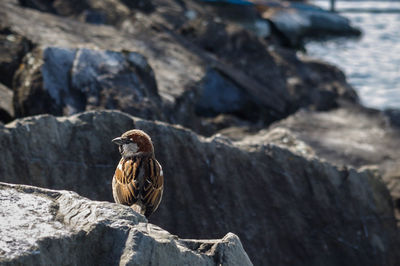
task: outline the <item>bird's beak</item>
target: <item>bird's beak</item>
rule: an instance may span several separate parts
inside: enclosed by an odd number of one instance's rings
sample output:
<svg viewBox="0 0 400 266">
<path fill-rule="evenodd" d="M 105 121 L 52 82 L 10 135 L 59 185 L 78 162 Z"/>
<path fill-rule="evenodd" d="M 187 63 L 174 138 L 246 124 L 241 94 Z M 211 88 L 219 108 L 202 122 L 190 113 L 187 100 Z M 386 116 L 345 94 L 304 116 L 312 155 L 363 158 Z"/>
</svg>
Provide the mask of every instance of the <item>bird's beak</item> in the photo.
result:
<svg viewBox="0 0 400 266">
<path fill-rule="evenodd" d="M 118 137 L 116 139 L 115 137 L 112 141 L 113 143 L 117 145 L 121 145 L 125 143 L 126 142 L 126 138 Z"/>
</svg>

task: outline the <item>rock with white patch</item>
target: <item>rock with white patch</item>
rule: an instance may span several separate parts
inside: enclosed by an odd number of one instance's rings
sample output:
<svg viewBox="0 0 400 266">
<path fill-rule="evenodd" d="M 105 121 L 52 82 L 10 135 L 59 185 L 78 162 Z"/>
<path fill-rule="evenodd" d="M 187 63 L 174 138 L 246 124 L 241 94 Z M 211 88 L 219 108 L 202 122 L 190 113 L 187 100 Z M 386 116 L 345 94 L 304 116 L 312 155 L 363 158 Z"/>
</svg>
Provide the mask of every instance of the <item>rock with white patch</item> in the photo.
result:
<svg viewBox="0 0 400 266">
<path fill-rule="evenodd" d="M 221 239 L 211 240 L 200 240 L 180 239 L 157 226 L 148 223 L 144 216 L 138 214 L 126 206 L 111 203 L 91 201 L 72 192 L 49 190 L 35 187 L 0 183 L 0 265 L 7 265 L 211 265 L 219 264 L 243 266 L 252 264 L 243 248 L 239 239 L 236 235 L 229 233 Z"/>
<path fill-rule="evenodd" d="M 87 110 L 98 109 L 117 109 L 143 117 L 163 119 L 161 100 L 158 93 L 154 74 L 146 59 L 140 54 L 133 52 L 121 52 L 106 50 L 96 50 L 84 48 L 48 47 L 39 48 L 27 54 L 16 76 L 15 108 L 17 116 L 24 116 L 45 113 L 50 113 L 58 115 L 69 115 Z"/>
</svg>

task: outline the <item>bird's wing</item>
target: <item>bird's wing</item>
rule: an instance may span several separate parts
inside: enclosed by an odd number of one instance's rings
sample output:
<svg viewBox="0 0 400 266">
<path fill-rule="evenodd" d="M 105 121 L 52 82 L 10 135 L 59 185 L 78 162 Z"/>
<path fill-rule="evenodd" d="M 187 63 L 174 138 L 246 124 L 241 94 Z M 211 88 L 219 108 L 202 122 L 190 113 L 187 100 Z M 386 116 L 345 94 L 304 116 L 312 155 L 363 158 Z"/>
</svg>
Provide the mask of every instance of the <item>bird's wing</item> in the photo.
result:
<svg viewBox="0 0 400 266">
<path fill-rule="evenodd" d="M 116 170 L 114 176 L 113 192 L 115 201 L 121 204 L 130 206 L 138 200 L 140 191 L 138 182 L 137 178 L 141 175 L 140 170 L 142 161 L 139 157 L 135 160 L 121 160 L 118 165 Z"/>
<path fill-rule="evenodd" d="M 163 184 L 164 180 L 162 168 L 158 161 L 150 157 L 147 161 L 147 166 L 144 184 L 143 188 L 141 191 L 143 199 L 142 200 L 146 207 L 145 216 L 148 217 L 157 209 L 161 201 L 163 192 Z"/>
</svg>

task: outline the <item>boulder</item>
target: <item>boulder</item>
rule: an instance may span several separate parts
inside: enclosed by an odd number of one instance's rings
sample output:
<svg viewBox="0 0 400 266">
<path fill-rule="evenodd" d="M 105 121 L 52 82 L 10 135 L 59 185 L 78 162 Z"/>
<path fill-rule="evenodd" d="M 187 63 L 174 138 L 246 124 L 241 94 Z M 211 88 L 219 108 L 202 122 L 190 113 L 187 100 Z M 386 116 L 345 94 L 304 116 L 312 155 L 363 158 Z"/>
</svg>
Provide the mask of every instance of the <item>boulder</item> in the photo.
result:
<svg viewBox="0 0 400 266">
<path fill-rule="evenodd" d="M 0 83 L 2 83 L 8 87 L 12 89 L 12 85 L 13 77 L 15 72 L 18 68 L 21 62 L 24 55 L 30 51 L 32 44 L 24 37 L 12 31 L 8 27 L 3 27 L 0 23 Z"/>
<path fill-rule="evenodd" d="M 117 109 L 143 117 L 155 119 L 162 119 L 161 111 L 162 107 L 153 71 L 145 57 L 138 53 L 132 52 L 120 52 L 105 50 L 96 50 L 84 48 L 76 49 L 57 47 L 41 47 L 26 55 L 22 64 L 16 75 L 15 90 L 16 90 L 15 107 L 17 116 L 25 116 L 44 113 L 50 113 L 58 115 L 69 115 L 91 109 Z"/>
<path fill-rule="evenodd" d="M 239 109 L 250 117 L 263 119 L 270 122 L 286 116 L 288 113 L 292 113 L 302 107 L 306 107 L 318 110 L 326 110 L 338 106 L 338 99 L 345 99 L 356 103 L 358 97 L 353 89 L 346 81 L 344 74 L 338 68 L 317 60 L 313 60 L 304 56 L 300 58 L 293 51 L 272 44 L 239 27 L 219 22 L 208 21 L 198 18 L 188 22 L 179 29 L 180 34 L 214 55 L 222 61 L 228 63 L 229 67 L 225 65 L 218 68 L 220 75 L 231 79 L 231 83 L 237 84 L 248 97 L 238 96 L 242 98 L 241 104 L 245 105 L 250 101 L 246 108 Z M 225 88 L 229 89 L 230 93 L 239 89 L 232 89 L 233 85 L 225 84 Z M 226 107 L 238 106 L 227 100 Z M 201 90 L 207 94 L 207 86 Z M 245 118 L 244 114 L 238 115 Z"/>
<path fill-rule="evenodd" d="M 19 0 L 18 3 L 22 6 L 38 10 L 42 12 L 46 12 L 61 16 L 69 17 L 84 22 L 94 24 L 104 24 L 119 25 L 124 20 L 131 15 L 131 9 L 147 11 L 151 11 L 153 7 L 150 1 L 142 1 L 110 0 L 98 1 L 94 0 L 76 1 L 69 1 L 55 0 L 51 1 L 45 0 Z"/>
<path fill-rule="evenodd" d="M 251 119 L 258 110 L 255 106 L 251 112 L 251 106 L 255 103 L 243 89 L 232 81 L 223 76 L 221 73 L 213 69 L 210 69 L 203 78 L 200 96 L 196 103 L 196 112 L 201 115 L 214 117 L 219 114 L 227 113 L 236 114 L 239 116 L 244 116 Z"/>
<path fill-rule="evenodd" d="M 278 30 L 287 41 L 287 44 L 291 46 L 299 46 L 306 37 L 310 38 L 336 36 L 357 36 L 361 35 L 361 31 L 351 25 L 349 19 L 346 18 L 336 13 L 327 11 L 313 5 L 302 3 L 296 3 L 285 2 L 281 3 L 278 3 L 262 5 L 257 5 L 262 17 L 272 23 L 274 29 Z"/>
<path fill-rule="evenodd" d="M 199 13 L 195 19 L 186 18 L 186 13 L 197 6 L 192 0 L 182 6 L 174 1 L 166 1 L 149 14 L 139 13 L 123 22 L 120 28 L 102 25 L 93 25 L 72 19 L 21 7 L 15 0 L 5 0 L 0 2 L 0 23 L 7 25 L 13 31 L 32 41 L 38 48 L 26 55 L 15 84 L 17 115 L 22 116 L 48 112 L 58 115 L 99 108 L 118 108 L 126 112 L 149 119 L 157 119 L 172 123 L 178 123 L 200 132 L 209 132 L 207 122 L 203 117 L 222 114 L 232 114 L 244 119 L 260 120 L 267 124 L 284 117 L 303 107 L 308 107 L 320 110 L 334 107 L 341 98 L 356 100 L 354 90 L 337 74 L 338 70 L 316 62 L 312 64 L 298 57 L 295 51 L 281 48 L 237 25 L 214 20 L 209 14 Z M 138 93 L 144 90 L 133 90 L 134 94 L 123 98 L 115 91 L 106 88 L 115 87 L 130 91 L 138 87 L 146 87 L 146 92 L 151 94 L 156 88 L 160 97 L 152 97 L 137 101 Z M 48 95 L 48 80 L 49 76 L 61 77 L 52 82 L 65 84 L 51 87 L 50 91 L 65 90 L 67 84 L 71 90 L 62 101 L 53 100 L 64 96 Z M 130 65 L 126 55 L 136 53 L 146 58 L 149 68 L 141 72 L 138 65 Z M 220 96 L 227 90 L 232 97 L 227 101 L 216 100 L 211 104 L 204 104 L 210 92 L 216 88 Z M 73 64 L 72 77 L 64 76 L 65 70 L 70 69 Z M 113 74 L 113 62 L 118 62 L 118 72 Z M 79 54 L 90 60 L 90 64 L 83 63 Z M 41 101 L 24 100 L 34 95 Z M 87 91 L 88 86 L 96 91 L 94 95 Z M 321 72 L 327 72 L 324 80 L 320 80 Z M 60 75 L 51 71 L 60 68 Z M 99 60 L 106 62 L 103 70 Z M 178 17 L 176 24 L 171 17 Z M 155 112 L 149 114 L 148 107 Z M 130 103 L 120 103 L 125 100 Z"/>
<path fill-rule="evenodd" d="M 391 124 L 393 126 L 400 128 L 400 109 L 396 109 L 390 108 L 392 109 L 386 109 L 384 112 L 387 117 L 388 117 Z"/>
<path fill-rule="evenodd" d="M 126 206 L 104 202 L 92 201 L 82 197 L 73 192 L 50 190 L 29 186 L 0 183 L 0 217 L 1 221 L 0 230 L 0 264 L 5 265 L 213 265 L 217 264 L 230 265 L 252 265 L 237 236 L 231 233 L 226 234 L 222 239 L 210 240 L 180 239 L 159 227 L 148 222 L 145 217 L 135 212 Z"/>
<path fill-rule="evenodd" d="M 292 139 L 294 153 L 279 144 L 283 139 L 277 133 L 270 136 L 272 144 L 266 138 L 233 142 L 219 135 L 205 138 L 179 126 L 144 120 L 116 111 L 92 111 L 67 117 L 56 117 L 45 115 L 19 119 L 0 127 L 0 179 L 5 182 L 30 184 L 43 187 L 72 190 L 91 199 L 112 201 L 111 179 L 119 158 L 117 148 L 111 142 L 112 138 L 131 128 L 143 129 L 152 137 L 157 158 L 163 167 L 165 178 L 164 196 L 160 206 L 150 221 L 183 238 L 220 238 L 228 232 L 233 232 L 239 236 L 251 260 L 257 265 L 395 265 L 399 260 L 398 254 L 399 240 L 389 193 L 375 172 L 345 167 L 338 167 L 314 157 L 301 143 Z M 192 244 L 198 249 L 209 248 Z"/>
<path fill-rule="evenodd" d="M 272 125 L 272 128 L 284 128 L 292 133 L 295 137 L 311 146 L 318 156 L 338 165 L 351 165 L 355 167 L 371 166 L 374 165 L 381 174 L 391 193 L 396 203 L 400 200 L 400 130 L 396 125 L 395 114 L 395 110 L 388 111 L 384 112 L 357 106 L 345 104 L 341 108 L 327 112 L 319 112 L 302 110 L 294 115 L 287 118 Z M 396 207 L 400 210 L 400 206 Z"/>
<path fill-rule="evenodd" d="M 7 88 L 7 87 L 0 83 L 0 121 L 4 122 L 8 122 L 11 121 L 14 116 L 14 110 L 12 102 L 13 102 L 13 91 Z"/>
</svg>

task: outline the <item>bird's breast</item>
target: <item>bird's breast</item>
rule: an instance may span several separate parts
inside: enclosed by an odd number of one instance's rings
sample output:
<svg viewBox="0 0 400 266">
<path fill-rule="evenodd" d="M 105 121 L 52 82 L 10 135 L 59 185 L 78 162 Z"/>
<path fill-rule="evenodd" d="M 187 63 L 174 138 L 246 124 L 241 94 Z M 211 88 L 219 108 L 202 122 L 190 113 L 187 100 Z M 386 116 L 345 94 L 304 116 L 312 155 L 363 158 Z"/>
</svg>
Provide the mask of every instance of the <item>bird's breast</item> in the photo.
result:
<svg viewBox="0 0 400 266">
<path fill-rule="evenodd" d="M 140 172 L 139 168 L 141 167 L 142 163 L 142 162 L 141 158 L 137 158 L 135 159 L 121 159 L 116 169 L 115 174 L 115 178 L 119 183 L 123 184 L 127 184 L 132 182 L 137 183 L 138 181 L 137 179 L 142 175 Z"/>
</svg>

